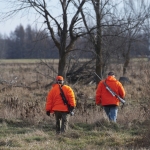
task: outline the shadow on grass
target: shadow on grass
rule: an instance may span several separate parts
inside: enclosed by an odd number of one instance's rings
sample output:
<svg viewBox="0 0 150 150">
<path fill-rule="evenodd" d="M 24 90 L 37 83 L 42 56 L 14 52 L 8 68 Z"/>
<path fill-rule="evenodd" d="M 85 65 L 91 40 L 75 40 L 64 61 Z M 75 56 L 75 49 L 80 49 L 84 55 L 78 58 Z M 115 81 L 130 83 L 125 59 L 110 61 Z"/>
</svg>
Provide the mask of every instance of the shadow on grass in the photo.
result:
<svg viewBox="0 0 150 150">
<path fill-rule="evenodd" d="M 27 122 L 20 120 L 9 120 L 0 118 L 0 122 L 1 124 L 5 123 L 8 125 L 6 126 L 13 127 L 28 127 L 29 126 L 29 122 Z"/>
<path fill-rule="evenodd" d="M 42 125 L 42 123 L 38 124 L 34 125 L 36 124 L 31 123 L 28 121 L 21 120 L 15 119 L 16 120 L 11 120 L 0 118 L 0 127 L 1 125 L 0 133 L 3 137 L 4 136 L 8 134 L 24 134 L 28 132 L 33 132 L 37 129 L 43 130 L 43 132 L 49 132 L 55 130 L 55 127 L 53 123 L 52 122 L 48 123 L 45 123 L 45 121 Z"/>
</svg>

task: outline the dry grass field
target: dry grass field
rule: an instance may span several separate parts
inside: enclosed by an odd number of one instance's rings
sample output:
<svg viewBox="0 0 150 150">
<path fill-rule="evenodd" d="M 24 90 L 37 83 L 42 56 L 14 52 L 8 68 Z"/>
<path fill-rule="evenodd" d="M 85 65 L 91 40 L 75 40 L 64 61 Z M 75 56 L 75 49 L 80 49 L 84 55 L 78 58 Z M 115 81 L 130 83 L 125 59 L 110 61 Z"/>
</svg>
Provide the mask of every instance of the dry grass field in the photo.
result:
<svg viewBox="0 0 150 150">
<path fill-rule="evenodd" d="M 51 87 L 51 83 L 53 82 L 56 75 L 57 62 L 53 61 L 48 62 L 47 65 L 38 61 L 25 60 L 22 62 L 17 62 L 9 60 L 9 62 L 2 60 L 4 61 L 0 61 L 0 150 L 106 150 L 124 150 L 133 149 L 146 150 L 150 149 L 150 62 L 146 61 L 141 62 L 135 61 L 137 62 L 132 61 L 130 65 L 126 76 L 130 79 L 131 83 L 125 84 L 124 87 L 126 91 L 126 103 L 123 108 L 119 107 L 118 119 L 116 124 L 109 122 L 102 108 L 98 106 L 95 106 L 95 91 L 96 85 L 94 84 L 84 85 L 80 83 L 70 85 L 73 89 L 76 95 L 77 105 L 75 116 L 70 117 L 70 130 L 64 135 L 55 135 L 55 121 L 54 116 L 46 117 L 45 110 L 45 101 L 47 94 Z M 109 66 L 108 70 L 115 70 L 117 80 L 122 74 L 122 65 L 118 64 Z"/>
</svg>

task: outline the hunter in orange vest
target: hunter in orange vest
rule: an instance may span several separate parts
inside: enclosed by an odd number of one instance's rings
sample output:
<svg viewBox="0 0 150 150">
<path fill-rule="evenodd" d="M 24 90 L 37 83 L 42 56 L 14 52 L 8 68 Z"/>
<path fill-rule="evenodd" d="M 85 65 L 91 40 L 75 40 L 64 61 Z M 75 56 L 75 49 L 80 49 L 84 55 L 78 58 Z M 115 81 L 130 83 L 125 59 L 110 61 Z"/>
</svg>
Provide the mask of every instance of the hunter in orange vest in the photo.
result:
<svg viewBox="0 0 150 150">
<path fill-rule="evenodd" d="M 57 134 L 64 132 L 68 129 L 69 117 L 69 111 L 67 105 L 65 105 L 60 93 L 61 93 L 60 88 L 61 85 L 61 89 L 62 89 L 65 96 L 68 104 L 72 110 L 76 107 L 76 102 L 74 93 L 72 89 L 68 85 L 64 85 L 64 80 L 62 76 L 57 76 L 56 78 L 56 82 L 57 83 L 53 84 L 52 88 L 49 92 L 47 98 L 46 105 L 45 110 L 46 108 L 46 113 L 49 117 L 50 113 L 54 113 L 55 114 L 56 122 L 56 133 L 59 133 Z"/>
<path fill-rule="evenodd" d="M 126 97 L 125 96 L 125 91 L 122 85 L 115 77 L 115 76 L 114 72 L 109 72 L 107 77 L 106 79 L 99 82 L 96 92 L 96 104 L 99 105 L 103 106 L 104 109 L 110 121 L 116 122 L 117 119 L 118 107 L 120 103 L 120 102 L 116 96 L 112 96 L 112 94 L 107 90 L 105 85 L 104 84 L 105 81 L 107 85 L 118 95 L 122 98 Z"/>
</svg>

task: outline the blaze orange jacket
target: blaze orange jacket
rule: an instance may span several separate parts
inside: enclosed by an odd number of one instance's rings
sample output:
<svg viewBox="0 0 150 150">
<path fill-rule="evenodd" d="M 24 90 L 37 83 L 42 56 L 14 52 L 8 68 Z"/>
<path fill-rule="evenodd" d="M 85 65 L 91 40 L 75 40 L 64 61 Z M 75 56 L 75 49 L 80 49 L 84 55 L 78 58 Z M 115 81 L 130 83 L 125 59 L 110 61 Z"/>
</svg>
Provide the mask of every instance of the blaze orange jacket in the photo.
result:
<svg viewBox="0 0 150 150">
<path fill-rule="evenodd" d="M 125 91 L 121 83 L 112 76 L 109 76 L 105 79 L 107 80 L 103 80 L 99 82 L 96 92 L 96 104 L 99 105 L 99 104 L 103 106 L 108 105 L 115 105 L 119 106 L 119 101 L 115 96 L 113 97 L 106 88 L 103 82 L 105 81 L 108 86 L 118 95 L 122 98 L 126 97 L 125 96 Z"/>
<path fill-rule="evenodd" d="M 65 105 L 60 94 L 60 89 L 58 84 L 53 84 L 52 89 L 49 91 L 46 102 L 46 108 L 45 106 L 46 111 L 50 111 L 52 113 L 55 111 L 66 111 L 64 112 L 68 111 L 67 105 Z M 73 91 L 69 86 L 65 85 L 63 85 L 62 88 L 63 91 L 67 100 L 68 100 L 68 104 L 69 104 L 73 107 L 77 106 L 76 105 L 75 96 Z"/>
</svg>

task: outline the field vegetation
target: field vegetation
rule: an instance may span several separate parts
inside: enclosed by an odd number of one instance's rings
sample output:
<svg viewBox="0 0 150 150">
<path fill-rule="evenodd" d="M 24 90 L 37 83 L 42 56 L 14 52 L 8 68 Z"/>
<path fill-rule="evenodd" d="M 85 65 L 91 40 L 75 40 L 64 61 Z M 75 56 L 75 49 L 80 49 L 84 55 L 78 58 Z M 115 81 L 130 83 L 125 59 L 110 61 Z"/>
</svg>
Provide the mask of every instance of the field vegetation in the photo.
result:
<svg viewBox="0 0 150 150">
<path fill-rule="evenodd" d="M 47 66 L 40 62 L 31 62 L 26 59 L 26 63 L 20 62 L 21 63 L 11 62 L 0 62 L 0 149 L 3 150 L 99 150 L 120 149 L 118 150 L 135 149 L 143 150 L 150 149 L 150 77 L 150 63 L 147 61 L 137 62 L 139 61 L 132 61 L 128 67 L 127 76 L 131 83 L 125 83 L 124 87 L 126 91 L 126 103 L 123 108 L 120 105 L 119 110 L 117 124 L 109 122 L 102 108 L 95 105 L 95 96 L 96 84 L 94 83 L 85 85 L 81 81 L 74 84 L 65 83 L 70 85 L 74 90 L 77 102 L 77 107 L 75 112 L 75 116 L 70 117 L 70 127 L 67 133 L 59 136 L 55 134 L 55 119 L 53 115 L 47 117 L 45 111 L 45 103 L 47 94 L 51 87 L 57 73 L 54 68 L 57 68 L 57 63 L 50 61 Z M 108 71 L 111 70 L 115 71 L 117 80 L 122 74 L 122 64 L 113 64 L 109 66 Z"/>
</svg>

